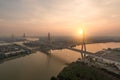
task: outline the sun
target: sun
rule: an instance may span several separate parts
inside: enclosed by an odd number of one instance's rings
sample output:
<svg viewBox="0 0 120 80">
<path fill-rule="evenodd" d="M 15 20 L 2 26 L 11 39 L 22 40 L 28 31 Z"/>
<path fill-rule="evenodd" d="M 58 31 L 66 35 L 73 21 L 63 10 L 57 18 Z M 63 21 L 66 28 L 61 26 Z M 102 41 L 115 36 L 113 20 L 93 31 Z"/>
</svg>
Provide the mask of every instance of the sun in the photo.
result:
<svg viewBox="0 0 120 80">
<path fill-rule="evenodd" d="M 83 33 L 83 29 L 80 29 L 79 32 L 80 35 L 84 34 Z"/>
<path fill-rule="evenodd" d="M 80 28 L 77 28 L 75 33 L 74 36 L 78 38 L 82 38 L 82 37 L 84 34 L 84 29 Z"/>
</svg>

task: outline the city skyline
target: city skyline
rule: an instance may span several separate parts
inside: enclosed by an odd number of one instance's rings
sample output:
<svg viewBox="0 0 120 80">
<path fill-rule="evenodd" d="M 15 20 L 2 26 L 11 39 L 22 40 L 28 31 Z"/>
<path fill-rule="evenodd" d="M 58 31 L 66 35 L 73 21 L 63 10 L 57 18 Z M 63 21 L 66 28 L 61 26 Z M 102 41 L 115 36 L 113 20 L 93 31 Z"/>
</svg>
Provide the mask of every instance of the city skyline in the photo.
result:
<svg viewBox="0 0 120 80">
<path fill-rule="evenodd" d="M 108 0 L 110 1 L 104 0 L 79 0 L 0 0 L 0 32 L 1 32 L 0 36 L 8 36 L 12 34 L 19 35 L 23 34 L 24 33 L 31 35 L 38 35 L 42 36 L 47 34 L 49 32 L 56 36 L 74 36 L 80 28 L 84 27 L 85 29 L 88 36 L 120 36 L 119 33 L 120 35 L 119 29 L 120 31 L 120 22 L 119 24 L 120 17 L 120 13 L 119 9 L 120 5 L 120 1 L 118 0 Z"/>
</svg>

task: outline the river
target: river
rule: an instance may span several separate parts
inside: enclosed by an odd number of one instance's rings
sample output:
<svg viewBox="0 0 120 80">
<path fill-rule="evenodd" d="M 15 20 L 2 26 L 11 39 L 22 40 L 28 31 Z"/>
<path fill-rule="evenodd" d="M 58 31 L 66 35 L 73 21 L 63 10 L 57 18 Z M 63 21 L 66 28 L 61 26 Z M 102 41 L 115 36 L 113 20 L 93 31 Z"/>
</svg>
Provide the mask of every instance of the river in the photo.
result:
<svg viewBox="0 0 120 80">
<path fill-rule="evenodd" d="M 66 65 L 67 64 L 75 61 L 79 58 L 81 57 L 80 53 L 65 49 L 61 50 L 56 50 L 52 51 L 51 55 L 49 56 L 43 53 L 38 51 L 38 52 L 22 57 L 21 57 L 7 61 L 4 62 L 0 64 L 0 80 L 50 80 L 51 75 L 52 76 L 56 76 Z M 87 50 L 93 52 L 95 52 L 103 49 L 104 48 L 120 48 L 120 43 L 108 42 L 110 43 L 101 43 L 87 44 Z M 75 47 L 78 49 L 80 49 L 80 46 Z"/>
</svg>

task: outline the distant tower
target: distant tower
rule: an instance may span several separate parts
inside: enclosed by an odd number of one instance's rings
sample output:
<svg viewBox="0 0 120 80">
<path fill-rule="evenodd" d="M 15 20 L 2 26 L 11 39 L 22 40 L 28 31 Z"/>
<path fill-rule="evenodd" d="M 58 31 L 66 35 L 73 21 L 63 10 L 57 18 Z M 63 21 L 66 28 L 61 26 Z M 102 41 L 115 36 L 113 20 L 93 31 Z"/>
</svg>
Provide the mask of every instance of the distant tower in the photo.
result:
<svg viewBox="0 0 120 80">
<path fill-rule="evenodd" d="M 51 54 L 51 46 L 52 48 L 51 43 L 51 36 L 49 32 L 48 35 L 48 40 L 49 52 L 47 52 Z"/>
<path fill-rule="evenodd" d="M 82 53 L 82 55 L 81 53 L 82 57 L 83 59 L 86 55 L 86 49 L 85 36 L 85 32 L 83 30 L 83 37 L 81 49 Z"/>
<path fill-rule="evenodd" d="M 24 38 L 26 38 L 26 34 L 24 32 L 23 37 Z"/>
<path fill-rule="evenodd" d="M 15 37 L 14 34 L 11 34 L 11 40 L 14 41 L 15 41 Z"/>
<path fill-rule="evenodd" d="M 51 42 L 51 36 L 49 32 L 48 34 L 48 39 L 49 45 Z"/>
<path fill-rule="evenodd" d="M 14 34 L 13 35 L 12 33 L 11 38 L 14 39 Z"/>
</svg>

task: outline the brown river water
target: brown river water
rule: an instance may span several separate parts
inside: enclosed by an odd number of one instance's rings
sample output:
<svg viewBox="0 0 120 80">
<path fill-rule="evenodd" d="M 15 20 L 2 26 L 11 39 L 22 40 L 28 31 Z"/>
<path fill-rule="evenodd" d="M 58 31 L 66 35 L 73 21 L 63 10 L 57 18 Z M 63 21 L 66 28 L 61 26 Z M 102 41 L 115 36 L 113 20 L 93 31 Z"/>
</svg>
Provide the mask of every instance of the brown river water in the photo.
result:
<svg viewBox="0 0 120 80">
<path fill-rule="evenodd" d="M 41 52 L 37 52 L 26 56 L 21 57 L 7 61 L 4 62 L 0 64 L 0 80 L 51 80 L 49 79 L 53 76 L 56 76 L 66 65 L 67 64 L 75 61 L 79 58 L 81 57 L 80 53 L 66 49 L 62 49 L 64 50 L 56 50 L 52 51 L 51 55 L 49 56 Z M 101 43 L 87 44 L 87 50 L 92 52 L 96 52 L 103 49 L 104 48 L 120 48 L 120 43 L 108 42 L 110 43 Z M 80 46 L 75 47 L 78 49 L 80 49 Z"/>
</svg>

